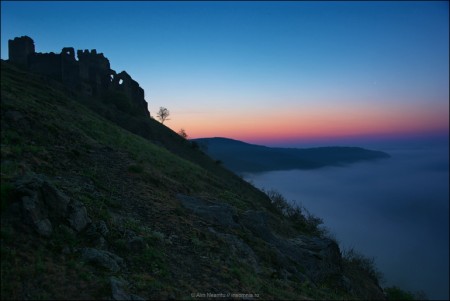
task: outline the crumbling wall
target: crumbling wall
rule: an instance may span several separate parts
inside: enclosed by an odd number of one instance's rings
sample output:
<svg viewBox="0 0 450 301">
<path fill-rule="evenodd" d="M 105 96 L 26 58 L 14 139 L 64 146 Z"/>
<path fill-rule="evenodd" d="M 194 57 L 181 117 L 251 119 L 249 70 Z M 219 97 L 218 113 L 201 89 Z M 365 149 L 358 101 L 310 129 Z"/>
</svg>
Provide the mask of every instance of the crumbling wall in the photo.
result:
<svg viewBox="0 0 450 301">
<path fill-rule="evenodd" d="M 13 63 L 19 66 L 26 68 L 28 67 L 28 60 L 29 56 L 35 53 L 35 49 L 34 42 L 30 37 L 26 36 L 18 37 L 14 39 L 8 41 L 9 60 Z"/>
<path fill-rule="evenodd" d="M 112 78 L 112 88 L 115 90 L 120 91 L 127 95 L 132 102 L 134 106 L 137 110 L 136 111 L 145 113 L 145 115 L 149 116 L 147 107 L 147 103 L 144 98 L 144 91 L 135 80 L 133 80 L 129 74 L 125 71 L 123 71 Z"/>
<path fill-rule="evenodd" d="M 62 81 L 61 62 L 61 54 L 49 53 L 35 53 L 29 56 L 28 61 L 28 66 L 29 71 L 37 73 L 46 75 L 58 81 Z"/>
<path fill-rule="evenodd" d="M 81 90 L 81 85 L 80 70 L 79 65 L 75 58 L 75 52 L 73 47 L 64 47 L 61 52 L 61 78 L 63 83 L 68 87 L 73 90 Z"/>
<path fill-rule="evenodd" d="M 108 97 L 109 93 L 114 92 L 121 92 L 129 98 L 131 107 L 133 108 L 132 112 L 141 115 L 150 116 L 144 96 L 144 91 L 137 82 L 133 80 L 129 74 L 124 71 L 118 74 L 110 68 L 110 61 L 101 53 L 97 53 L 96 49 L 90 50 L 78 50 L 77 53 L 78 60 L 76 60 L 74 48 L 70 47 L 63 48 L 60 54 L 50 53 L 35 53 L 34 42 L 30 37 L 25 36 L 9 41 L 9 61 L 17 65 L 19 65 L 33 72 L 43 74 L 62 82 L 66 86 L 72 90 L 83 94 L 100 98 Z"/>
<path fill-rule="evenodd" d="M 104 57 L 103 53 L 97 54 L 97 51 L 94 49 L 90 51 L 88 50 L 78 50 L 77 54 L 79 62 L 80 74 L 81 80 L 88 83 L 91 88 L 93 96 L 103 96 L 108 89 L 111 83 L 110 75 L 111 73 L 110 64 L 108 59 Z"/>
</svg>

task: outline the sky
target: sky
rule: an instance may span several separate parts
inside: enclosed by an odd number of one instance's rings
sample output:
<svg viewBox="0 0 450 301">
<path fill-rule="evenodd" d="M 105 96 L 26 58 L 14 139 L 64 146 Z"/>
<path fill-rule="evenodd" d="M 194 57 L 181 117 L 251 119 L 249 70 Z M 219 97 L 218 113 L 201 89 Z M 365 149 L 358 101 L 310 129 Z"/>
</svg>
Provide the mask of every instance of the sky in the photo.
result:
<svg viewBox="0 0 450 301">
<path fill-rule="evenodd" d="M 79 49 L 94 49 L 105 54 L 115 71 L 125 70 L 144 88 L 151 115 L 155 117 L 160 106 L 168 108 L 171 115 L 165 124 L 176 132 L 183 128 L 190 138 L 211 137 L 227 137 L 267 145 L 298 145 L 305 143 L 357 144 L 363 141 L 386 139 L 395 140 L 414 136 L 429 137 L 440 135 L 448 136 L 449 126 L 449 1 L 430 1 L 298 2 L 294 1 L 280 2 L 131 2 L 112 1 L 90 2 L 19 2 L 1 1 L 1 59 L 8 59 L 8 39 L 25 35 L 33 37 L 37 52 L 60 52 L 64 46 Z"/>
</svg>

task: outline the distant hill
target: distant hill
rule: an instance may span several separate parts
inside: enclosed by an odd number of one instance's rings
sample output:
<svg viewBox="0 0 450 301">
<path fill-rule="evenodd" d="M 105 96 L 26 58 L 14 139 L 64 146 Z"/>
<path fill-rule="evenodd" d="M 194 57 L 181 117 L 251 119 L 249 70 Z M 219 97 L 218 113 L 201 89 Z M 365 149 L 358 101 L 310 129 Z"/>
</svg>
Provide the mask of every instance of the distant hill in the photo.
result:
<svg viewBox="0 0 450 301">
<path fill-rule="evenodd" d="M 275 170 L 304 169 L 310 169 L 347 164 L 365 160 L 374 160 L 391 157 L 386 152 L 370 150 L 358 147 L 339 147 L 335 146 L 331 147 L 301 148 L 275 148 L 251 144 L 236 140 L 218 137 L 213 138 L 207 138 L 191 139 L 198 143 L 200 147 L 214 159 L 219 160 L 229 169 L 236 172 L 255 172 Z"/>
</svg>

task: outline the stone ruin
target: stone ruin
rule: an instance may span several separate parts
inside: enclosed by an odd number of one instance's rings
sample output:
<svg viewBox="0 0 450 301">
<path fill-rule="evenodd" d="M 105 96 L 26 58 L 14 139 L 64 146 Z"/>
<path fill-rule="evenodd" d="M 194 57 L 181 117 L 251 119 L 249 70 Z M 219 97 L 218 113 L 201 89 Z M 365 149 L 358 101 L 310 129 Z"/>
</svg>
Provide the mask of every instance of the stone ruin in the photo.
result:
<svg viewBox="0 0 450 301">
<path fill-rule="evenodd" d="M 73 47 L 67 47 L 63 48 L 60 54 L 50 53 L 36 53 L 34 42 L 29 36 L 21 36 L 8 41 L 9 61 L 10 62 L 26 70 L 36 73 L 42 74 L 61 82 L 67 87 L 73 91 L 79 92 L 86 95 L 98 98 L 104 98 L 115 92 L 120 92 L 126 95 L 134 108 L 133 112 L 139 115 L 150 116 L 146 102 L 144 98 L 144 91 L 135 80 L 133 80 L 129 74 L 124 71 L 118 73 L 110 68 L 109 60 L 95 50 L 78 50 L 77 55 L 78 61 L 75 57 L 75 51 Z"/>
</svg>

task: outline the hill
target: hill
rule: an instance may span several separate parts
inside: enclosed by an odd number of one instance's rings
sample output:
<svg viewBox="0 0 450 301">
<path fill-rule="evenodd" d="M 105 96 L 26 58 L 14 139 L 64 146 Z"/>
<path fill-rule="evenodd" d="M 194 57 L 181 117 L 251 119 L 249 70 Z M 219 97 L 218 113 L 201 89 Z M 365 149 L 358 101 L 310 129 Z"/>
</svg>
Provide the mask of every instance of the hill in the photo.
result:
<svg viewBox="0 0 450 301">
<path fill-rule="evenodd" d="M 386 152 L 369 150 L 357 147 L 327 147 L 305 148 L 300 149 L 296 148 L 276 148 L 250 144 L 241 141 L 225 138 L 214 137 L 216 138 L 204 138 L 194 139 L 202 148 L 206 152 L 214 159 L 219 160 L 229 169 L 236 172 L 257 172 L 275 170 L 304 169 L 311 169 L 352 163 L 361 161 L 376 160 L 390 157 Z"/>
<path fill-rule="evenodd" d="M 288 206 L 281 196 L 272 193 L 267 195 L 216 163 L 193 144 L 144 114 L 134 115 L 121 109 L 111 101 L 75 93 L 58 80 L 28 72 L 2 61 L 1 66 L 1 299 L 199 299 L 207 297 L 253 297 L 261 299 L 383 299 L 384 295 L 372 266 L 365 264 L 359 257 L 343 256 L 338 244 L 319 229 L 320 221 Z"/>
</svg>

